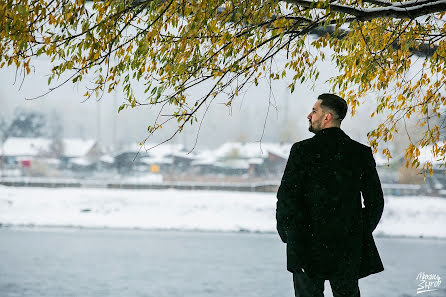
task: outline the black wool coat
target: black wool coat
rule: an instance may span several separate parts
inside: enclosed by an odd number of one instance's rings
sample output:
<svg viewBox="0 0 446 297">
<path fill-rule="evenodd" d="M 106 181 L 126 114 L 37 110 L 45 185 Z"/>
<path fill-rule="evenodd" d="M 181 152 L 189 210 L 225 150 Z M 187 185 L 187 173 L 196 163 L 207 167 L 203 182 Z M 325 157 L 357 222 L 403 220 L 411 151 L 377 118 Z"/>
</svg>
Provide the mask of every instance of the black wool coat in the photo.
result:
<svg viewBox="0 0 446 297">
<path fill-rule="evenodd" d="M 291 272 L 300 272 L 303 268 L 308 275 L 325 279 L 358 279 L 384 270 L 383 266 L 372 235 L 382 215 L 384 204 L 383 194 L 371 148 L 351 139 L 339 128 L 332 127 L 320 131 L 312 138 L 295 143 L 291 149 L 290 154 L 277 195 L 276 215 L 278 232 L 283 242 L 287 243 L 287 269 Z M 362 208 L 361 193 L 363 198 L 365 208 Z"/>
</svg>

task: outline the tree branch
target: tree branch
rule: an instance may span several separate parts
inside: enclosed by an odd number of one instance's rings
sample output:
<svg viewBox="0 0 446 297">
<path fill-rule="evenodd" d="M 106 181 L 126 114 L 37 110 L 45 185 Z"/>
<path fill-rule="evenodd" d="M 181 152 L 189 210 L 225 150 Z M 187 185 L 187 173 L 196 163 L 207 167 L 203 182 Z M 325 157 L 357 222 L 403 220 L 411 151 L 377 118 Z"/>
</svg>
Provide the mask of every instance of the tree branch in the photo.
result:
<svg viewBox="0 0 446 297">
<path fill-rule="evenodd" d="M 379 6 L 386 7 L 390 6 L 404 8 L 422 5 L 425 4 L 432 2 L 432 0 L 416 0 L 400 2 L 393 2 L 381 0 L 363 0 L 363 2 L 365 2 Z"/>
<path fill-rule="evenodd" d="M 420 2 L 411 1 L 404 6 L 388 5 L 384 7 L 372 8 L 363 8 L 351 5 L 331 4 L 327 4 L 324 2 L 318 2 L 306 0 L 284 0 L 286 2 L 301 6 L 308 8 L 314 8 L 327 9 L 336 12 L 342 13 L 353 16 L 360 21 L 363 21 L 386 17 L 388 18 L 403 19 L 408 18 L 413 19 L 417 17 L 433 13 L 442 12 L 446 11 L 446 0 L 428 1 L 418 1 Z M 376 4 L 381 1 L 372 1 Z"/>
</svg>

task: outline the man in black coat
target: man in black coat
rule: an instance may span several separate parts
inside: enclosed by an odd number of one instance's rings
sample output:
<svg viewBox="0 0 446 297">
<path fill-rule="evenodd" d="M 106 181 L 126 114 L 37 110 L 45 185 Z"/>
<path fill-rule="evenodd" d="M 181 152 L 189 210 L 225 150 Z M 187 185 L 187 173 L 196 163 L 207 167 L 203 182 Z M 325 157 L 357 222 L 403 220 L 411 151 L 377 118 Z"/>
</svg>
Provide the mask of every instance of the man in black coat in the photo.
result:
<svg viewBox="0 0 446 297">
<path fill-rule="evenodd" d="M 287 269 L 293 273 L 295 296 L 304 297 L 323 297 L 324 280 L 329 280 L 334 297 L 360 296 L 358 279 L 384 270 L 372 234 L 382 215 L 384 204 L 383 194 L 371 148 L 354 141 L 340 129 L 341 122 L 347 113 L 347 104 L 341 97 L 331 94 L 321 94 L 308 117 L 310 131 L 316 134 L 313 137 L 296 143 L 292 146 L 289 157 L 277 195 L 277 204 L 276 215 L 278 232 L 283 242 L 287 243 Z"/>
</svg>

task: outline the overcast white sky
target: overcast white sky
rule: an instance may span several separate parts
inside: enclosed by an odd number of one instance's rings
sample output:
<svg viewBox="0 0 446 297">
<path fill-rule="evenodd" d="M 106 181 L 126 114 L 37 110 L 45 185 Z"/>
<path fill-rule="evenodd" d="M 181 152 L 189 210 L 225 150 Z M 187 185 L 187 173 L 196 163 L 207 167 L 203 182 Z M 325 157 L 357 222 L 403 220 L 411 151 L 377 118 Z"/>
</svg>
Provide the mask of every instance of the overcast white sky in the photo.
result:
<svg viewBox="0 0 446 297">
<path fill-rule="evenodd" d="M 76 87 L 71 82 L 41 98 L 33 100 L 24 100 L 47 92 L 47 77 L 50 67 L 50 60 L 43 58 L 34 62 L 35 70 L 24 82 L 20 90 L 20 80 L 14 84 L 15 68 L 0 68 L 0 99 L 1 105 L 0 116 L 11 120 L 15 108 L 24 108 L 49 113 L 56 112 L 63 121 L 64 136 L 69 137 L 96 138 L 106 146 L 140 142 L 147 135 L 146 126 L 154 120 L 155 113 L 143 107 L 122 111 L 118 116 L 117 109 L 123 100 L 121 94 L 105 94 L 100 101 L 90 100 L 83 102 L 84 87 Z M 252 87 L 234 102 L 231 110 L 224 106 L 224 99 L 217 100 L 212 104 L 204 121 L 198 139 L 197 148 L 214 147 L 228 141 L 260 141 L 268 108 L 269 86 L 264 83 L 256 87 Z M 297 141 L 313 136 L 307 129 L 308 123 L 306 117 L 319 94 L 329 91 L 329 86 L 323 82 L 337 71 L 331 63 L 328 61 L 319 63 L 320 77 L 313 90 L 311 84 L 297 85 L 292 95 L 286 87 L 289 83 L 289 79 L 275 82 L 272 88 L 274 95 L 273 102 L 276 106 L 270 106 L 263 141 Z M 370 114 L 374 106 L 373 97 L 368 103 L 360 107 L 358 113 L 353 119 L 349 116 L 343 123 L 342 127 L 351 137 L 364 143 L 367 141 L 366 134 L 376 123 L 376 118 L 370 119 Z M 198 126 L 196 125 L 187 129 L 173 140 L 174 143 L 184 143 L 188 149 L 193 145 Z M 153 142 L 160 141 L 169 136 L 169 131 L 165 129 L 152 138 Z M 144 88 L 141 82 L 140 93 Z"/>
</svg>

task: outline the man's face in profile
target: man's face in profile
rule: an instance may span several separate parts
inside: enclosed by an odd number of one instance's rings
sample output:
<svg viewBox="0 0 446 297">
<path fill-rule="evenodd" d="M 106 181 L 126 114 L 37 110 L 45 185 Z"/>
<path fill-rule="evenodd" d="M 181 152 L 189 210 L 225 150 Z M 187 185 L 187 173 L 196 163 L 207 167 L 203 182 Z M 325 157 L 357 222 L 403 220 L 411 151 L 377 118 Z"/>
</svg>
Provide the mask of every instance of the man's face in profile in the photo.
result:
<svg viewBox="0 0 446 297">
<path fill-rule="evenodd" d="M 311 112 L 310 113 L 307 117 L 309 121 L 309 131 L 313 133 L 316 133 L 323 129 L 322 128 L 323 119 L 325 114 L 322 109 L 321 104 L 322 100 L 317 100 L 313 107 Z"/>
</svg>

